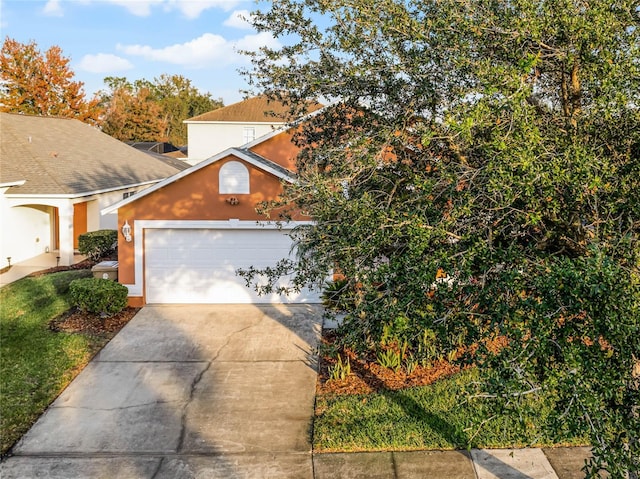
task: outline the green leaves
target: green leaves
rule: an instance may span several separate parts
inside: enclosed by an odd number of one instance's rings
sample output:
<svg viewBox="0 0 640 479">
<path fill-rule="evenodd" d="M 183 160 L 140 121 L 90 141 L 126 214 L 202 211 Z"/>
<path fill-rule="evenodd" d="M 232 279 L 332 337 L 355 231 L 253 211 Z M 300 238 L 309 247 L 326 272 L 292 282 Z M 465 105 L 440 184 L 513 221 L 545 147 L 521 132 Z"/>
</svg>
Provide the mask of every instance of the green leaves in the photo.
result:
<svg viewBox="0 0 640 479">
<path fill-rule="evenodd" d="M 539 387 L 558 396 L 557 425 L 563 421 L 579 433 L 588 431 L 599 459 L 607 460 L 613 478 L 637 468 L 637 434 L 612 434 L 620 430 L 637 431 L 638 382 L 630 373 L 640 354 L 638 323 L 640 247 L 640 131 L 639 20 L 636 3 L 630 0 L 489 2 L 477 0 L 449 1 L 279 1 L 256 17 L 262 29 L 279 32 L 284 21 L 292 45 L 255 56 L 251 79 L 256 87 L 291 101 L 293 111 L 302 111 L 306 101 L 321 98 L 341 100 L 304 123 L 295 141 L 303 148 L 298 160 L 298 183 L 287 186 L 283 200 L 307 210 L 317 222 L 299 238 L 306 266 L 297 279 L 315 282 L 337 265 L 355 296 L 343 328 L 343 340 L 358 350 L 374 350 L 394 330 L 413 355 L 425 349 L 421 337 L 425 330 L 433 331 L 438 349 L 444 352 L 467 346 L 461 360 L 482 365 L 487 388 L 501 403 L 521 407 L 516 395 Z M 399 331 L 396 318 L 408 319 Z"/>
</svg>

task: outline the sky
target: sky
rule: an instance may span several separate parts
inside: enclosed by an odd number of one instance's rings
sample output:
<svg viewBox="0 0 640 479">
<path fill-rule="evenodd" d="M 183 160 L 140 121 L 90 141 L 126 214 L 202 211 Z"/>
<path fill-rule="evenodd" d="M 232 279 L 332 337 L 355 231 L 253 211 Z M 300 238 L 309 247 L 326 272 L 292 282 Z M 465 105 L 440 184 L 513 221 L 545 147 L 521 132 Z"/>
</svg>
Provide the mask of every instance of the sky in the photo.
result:
<svg viewBox="0 0 640 479">
<path fill-rule="evenodd" d="M 222 98 L 225 106 L 243 99 L 242 90 L 249 87 L 237 69 L 250 66 L 249 61 L 239 50 L 254 50 L 262 46 L 278 46 L 279 42 L 267 33 L 258 33 L 243 18 L 258 7 L 254 1 L 244 0 L 0 0 L 0 32 L 3 42 L 6 36 L 24 44 L 34 40 L 42 53 L 54 45 L 60 46 L 64 56 L 70 59 L 70 66 L 75 74 L 74 80 L 83 82 L 87 99 L 106 87 L 103 81 L 106 76 L 126 77 L 130 81 L 141 79 L 153 80 L 163 74 L 179 74 L 191 80 L 193 85 L 203 93 L 210 93 L 214 99 Z"/>
</svg>

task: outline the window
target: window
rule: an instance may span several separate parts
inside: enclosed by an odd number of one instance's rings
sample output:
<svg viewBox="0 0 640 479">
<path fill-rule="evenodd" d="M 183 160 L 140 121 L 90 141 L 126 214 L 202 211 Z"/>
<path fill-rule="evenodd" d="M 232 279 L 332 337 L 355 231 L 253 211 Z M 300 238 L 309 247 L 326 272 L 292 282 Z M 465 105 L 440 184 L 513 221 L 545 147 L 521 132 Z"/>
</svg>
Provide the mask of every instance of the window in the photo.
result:
<svg viewBox="0 0 640 479">
<path fill-rule="evenodd" d="M 219 194 L 246 194 L 250 193 L 249 178 L 249 171 L 243 164 L 237 161 L 229 161 L 222 166 L 219 173 Z"/>
<path fill-rule="evenodd" d="M 243 132 L 243 144 L 249 143 L 255 139 L 255 128 L 253 127 L 244 127 Z"/>
<path fill-rule="evenodd" d="M 137 192 L 135 191 L 132 191 L 128 192 L 124 192 L 122 196 L 123 199 L 125 199 L 135 194 Z"/>
</svg>

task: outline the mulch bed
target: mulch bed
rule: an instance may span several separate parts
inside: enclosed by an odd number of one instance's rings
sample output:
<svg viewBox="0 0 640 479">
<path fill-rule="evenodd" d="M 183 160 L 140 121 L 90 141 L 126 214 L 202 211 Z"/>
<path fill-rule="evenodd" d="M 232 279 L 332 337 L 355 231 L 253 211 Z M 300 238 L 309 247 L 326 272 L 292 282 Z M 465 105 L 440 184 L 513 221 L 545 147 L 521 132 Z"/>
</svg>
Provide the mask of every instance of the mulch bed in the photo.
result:
<svg viewBox="0 0 640 479">
<path fill-rule="evenodd" d="M 126 325 L 141 308 L 126 307 L 124 310 L 110 317 L 103 317 L 97 313 L 92 313 L 73 308 L 54 319 L 49 323 L 49 327 L 52 331 L 72 333 L 81 333 L 104 337 L 110 339 Z"/>
<path fill-rule="evenodd" d="M 441 378 L 448 377 L 460 371 L 459 367 L 453 365 L 445 360 L 433 361 L 430 367 L 416 366 L 415 370 L 410 374 L 402 369 L 396 372 L 392 369 L 381 366 L 374 357 L 358 357 L 352 350 L 344 349 L 340 351 L 344 363 L 348 357 L 351 368 L 351 374 L 344 379 L 330 379 L 329 370 L 336 362 L 335 358 L 324 355 L 320 357 L 319 373 L 316 388 L 317 395 L 342 395 L 369 394 L 385 390 L 398 390 L 412 387 L 428 385 Z M 324 346 L 329 346 L 335 342 L 336 337 L 334 330 L 323 330 L 322 341 Z"/>
<path fill-rule="evenodd" d="M 49 328 L 54 332 L 82 333 L 102 337 L 106 339 L 110 339 L 126 325 L 141 308 L 126 307 L 124 310 L 112 316 L 104 317 L 97 313 L 92 313 L 73 308 L 52 320 L 49 324 Z M 36 277 L 57 272 L 73 270 L 91 269 L 97 262 L 88 259 L 81 262 L 68 266 L 60 266 L 33 273 L 30 276 Z M 117 254 L 112 256 L 101 258 L 100 261 L 113 260 L 117 260 Z"/>
</svg>

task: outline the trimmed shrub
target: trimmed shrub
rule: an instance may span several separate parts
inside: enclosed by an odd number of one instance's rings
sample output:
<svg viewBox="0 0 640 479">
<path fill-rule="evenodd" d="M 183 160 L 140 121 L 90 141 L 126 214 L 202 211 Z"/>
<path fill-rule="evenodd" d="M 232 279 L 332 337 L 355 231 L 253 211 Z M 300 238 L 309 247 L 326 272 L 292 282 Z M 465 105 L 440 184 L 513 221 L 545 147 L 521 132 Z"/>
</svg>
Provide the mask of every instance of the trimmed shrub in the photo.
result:
<svg viewBox="0 0 640 479">
<path fill-rule="evenodd" d="M 70 283 L 70 296 L 72 304 L 82 310 L 109 316 L 116 314 L 123 310 L 127 304 L 128 289 L 123 285 L 114 281 L 100 278 L 84 278 L 75 280 Z"/>
<path fill-rule="evenodd" d="M 107 229 L 89 232 L 79 235 L 79 246 L 78 248 L 80 253 L 87 256 L 93 261 L 97 261 L 101 258 L 114 251 L 117 245 L 117 230 L 105 230 Z"/>
</svg>

